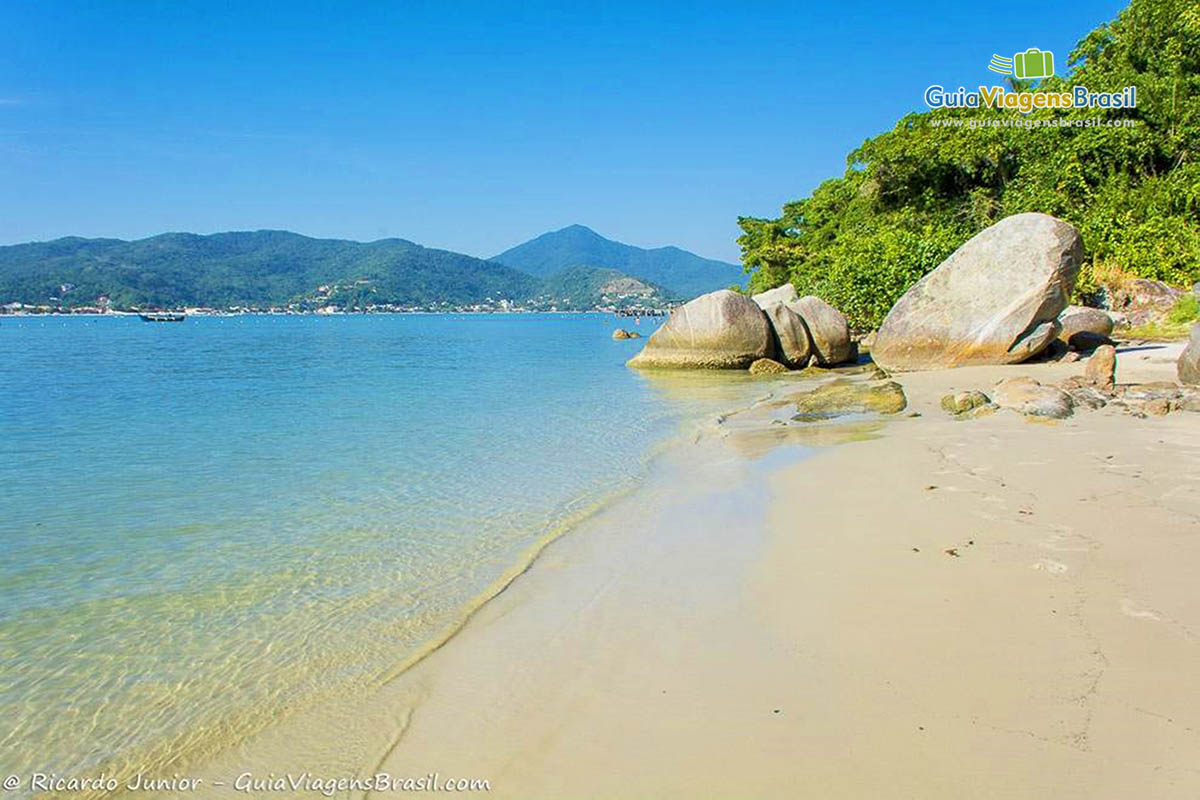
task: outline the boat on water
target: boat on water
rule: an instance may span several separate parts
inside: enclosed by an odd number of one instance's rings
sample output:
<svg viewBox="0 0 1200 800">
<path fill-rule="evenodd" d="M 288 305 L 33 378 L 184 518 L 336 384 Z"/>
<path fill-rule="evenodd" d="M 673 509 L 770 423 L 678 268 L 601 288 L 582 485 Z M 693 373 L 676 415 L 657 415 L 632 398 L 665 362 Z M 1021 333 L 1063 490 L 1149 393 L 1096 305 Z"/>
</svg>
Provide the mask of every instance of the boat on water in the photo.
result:
<svg viewBox="0 0 1200 800">
<path fill-rule="evenodd" d="M 172 312 L 164 311 L 162 312 L 145 312 L 139 313 L 139 318 L 145 322 L 182 322 L 186 317 L 185 312 Z"/>
</svg>

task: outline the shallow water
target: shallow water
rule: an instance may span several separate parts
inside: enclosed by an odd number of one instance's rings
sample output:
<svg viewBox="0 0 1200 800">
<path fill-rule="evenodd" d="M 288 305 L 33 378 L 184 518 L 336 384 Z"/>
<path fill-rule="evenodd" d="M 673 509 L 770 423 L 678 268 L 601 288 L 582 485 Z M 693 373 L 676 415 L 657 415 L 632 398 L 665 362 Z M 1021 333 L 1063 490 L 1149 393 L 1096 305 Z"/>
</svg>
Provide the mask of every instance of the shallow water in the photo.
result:
<svg viewBox="0 0 1200 800">
<path fill-rule="evenodd" d="M 7 318 L 0 322 L 0 358 L 8 377 L 0 393 L 0 684 L 0 772 L 118 773 L 155 768 L 220 749 L 295 708 L 378 681 L 460 622 L 473 603 L 522 564 L 540 543 L 640 479 L 652 451 L 758 391 L 761 384 L 732 376 L 646 376 L 622 366 L 640 343 L 611 341 L 612 319 L 598 315 L 398 315 L 394 316 L 190 318 L 182 324 L 147 325 L 134 318 Z"/>
</svg>

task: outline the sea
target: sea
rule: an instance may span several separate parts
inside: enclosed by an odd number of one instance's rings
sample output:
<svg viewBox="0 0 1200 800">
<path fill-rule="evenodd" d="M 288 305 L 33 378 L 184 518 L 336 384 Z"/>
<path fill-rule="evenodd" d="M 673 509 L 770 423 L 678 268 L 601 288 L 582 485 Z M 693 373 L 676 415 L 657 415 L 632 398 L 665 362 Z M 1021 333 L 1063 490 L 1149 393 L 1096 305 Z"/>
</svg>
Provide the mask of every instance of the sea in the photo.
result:
<svg viewBox="0 0 1200 800">
<path fill-rule="evenodd" d="M 402 671 L 459 629 L 471 612 L 518 575 L 546 544 L 639 484 L 659 452 L 690 436 L 755 391 L 748 377 L 642 374 L 623 366 L 642 343 L 610 338 L 617 325 L 650 335 L 658 319 L 626 320 L 600 314 L 405 314 L 324 316 L 208 316 L 152 325 L 124 315 L 0 317 L 0 774 L 131 775 L 197 761 L 315 703 L 362 691 Z"/>
</svg>

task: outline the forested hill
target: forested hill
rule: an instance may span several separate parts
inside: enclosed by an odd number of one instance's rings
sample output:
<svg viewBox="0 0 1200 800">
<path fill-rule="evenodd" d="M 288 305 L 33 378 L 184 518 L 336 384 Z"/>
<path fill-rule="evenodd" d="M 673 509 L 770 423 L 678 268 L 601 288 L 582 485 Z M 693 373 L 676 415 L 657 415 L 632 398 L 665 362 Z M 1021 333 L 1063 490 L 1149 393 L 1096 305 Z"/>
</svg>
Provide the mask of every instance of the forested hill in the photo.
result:
<svg viewBox="0 0 1200 800">
<path fill-rule="evenodd" d="M 1075 225 L 1084 237 L 1084 263 L 1076 287 L 1079 300 L 1091 300 L 1137 276 L 1189 287 L 1200 278 L 1200 7 L 1194 0 L 1133 0 L 1115 19 L 1081 35 L 1076 48 L 1059 62 L 1060 73 L 1033 83 L 1013 80 L 1007 89 L 1065 94 L 1083 86 L 1090 92 L 1117 92 L 1136 86 L 1137 108 L 1039 108 L 1024 116 L 1014 109 L 948 108 L 910 114 L 848 154 L 846 172 L 821 184 L 812 194 L 785 205 L 778 219 L 740 218 L 743 264 L 754 271 L 749 285 L 755 291 L 790 282 L 803 294 L 814 293 L 837 305 L 860 327 L 876 326 L 905 291 L 974 234 L 1011 214 L 1034 211 L 1055 215 Z M 946 85 L 996 81 L 981 61 L 977 75 L 945 76 Z"/>
<path fill-rule="evenodd" d="M 328 302 L 344 306 L 391 303 L 417 305 L 481 303 L 490 298 L 518 300 L 538 294 L 543 283 L 533 276 L 500 264 L 393 238 L 366 243 L 343 240 L 311 238 L 283 230 L 205 234 L 169 233 L 134 241 L 69 237 L 52 241 L 0 247 L 0 303 L 59 304 L 66 307 L 94 305 L 100 296 L 107 296 L 114 307 L 241 306 L 280 306 L 299 301 L 306 306 Z"/>
<path fill-rule="evenodd" d="M 557 231 L 549 232 L 494 256 L 491 260 L 543 277 L 574 267 L 588 265 L 617 270 L 646 282 L 660 286 L 676 296 L 687 299 L 745 281 L 742 271 L 737 265 L 705 258 L 673 246 L 645 249 L 610 240 L 581 225 L 573 225 Z"/>
</svg>

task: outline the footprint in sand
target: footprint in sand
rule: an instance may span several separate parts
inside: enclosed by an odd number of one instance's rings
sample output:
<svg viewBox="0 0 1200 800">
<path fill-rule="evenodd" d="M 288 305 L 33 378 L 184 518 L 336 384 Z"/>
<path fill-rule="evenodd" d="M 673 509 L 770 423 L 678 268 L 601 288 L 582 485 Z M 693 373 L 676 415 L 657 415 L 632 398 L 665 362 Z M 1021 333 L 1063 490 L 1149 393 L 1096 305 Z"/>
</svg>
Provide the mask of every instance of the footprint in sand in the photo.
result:
<svg viewBox="0 0 1200 800">
<path fill-rule="evenodd" d="M 1032 565 L 1032 569 L 1047 572 L 1051 574 L 1060 574 L 1064 573 L 1069 569 L 1066 564 L 1048 559 L 1042 559 Z"/>
<path fill-rule="evenodd" d="M 1151 611 L 1138 609 L 1137 605 L 1128 599 L 1122 599 L 1121 604 L 1121 610 L 1127 616 L 1137 619 L 1145 619 L 1149 620 L 1160 621 L 1161 617 L 1156 613 Z"/>
</svg>

